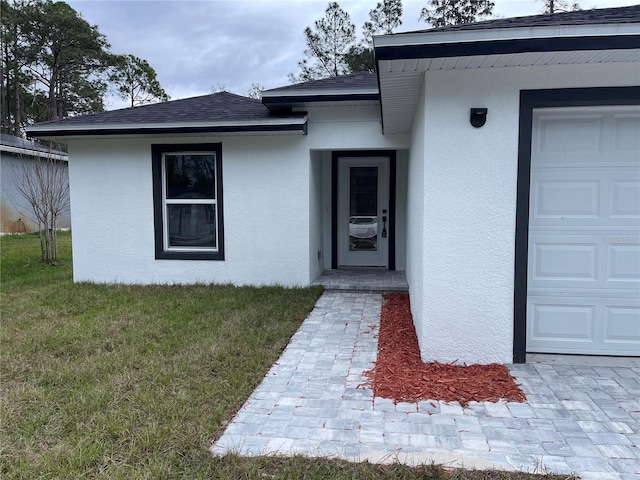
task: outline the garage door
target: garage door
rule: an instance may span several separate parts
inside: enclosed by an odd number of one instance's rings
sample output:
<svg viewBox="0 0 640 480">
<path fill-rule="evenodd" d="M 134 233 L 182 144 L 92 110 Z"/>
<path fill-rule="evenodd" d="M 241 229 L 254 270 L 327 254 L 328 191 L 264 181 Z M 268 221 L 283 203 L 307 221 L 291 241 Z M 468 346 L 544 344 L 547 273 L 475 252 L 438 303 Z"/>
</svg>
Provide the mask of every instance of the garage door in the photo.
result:
<svg viewBox="0 0 640 480">
<path fill-rule="evenodd" d="M 640 356 L 640 106 L 626 107 L 600 107 L 560 108 L 535 110 L 533 119 L 529 230 L 527 329 L 527 352 Z"/>
</svg>

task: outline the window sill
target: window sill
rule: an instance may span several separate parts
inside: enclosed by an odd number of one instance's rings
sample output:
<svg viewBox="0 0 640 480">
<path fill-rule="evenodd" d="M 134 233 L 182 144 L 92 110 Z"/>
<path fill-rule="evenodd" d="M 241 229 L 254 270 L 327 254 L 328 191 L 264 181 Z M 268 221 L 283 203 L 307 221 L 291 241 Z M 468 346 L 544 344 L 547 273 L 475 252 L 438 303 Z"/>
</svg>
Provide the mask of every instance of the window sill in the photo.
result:
<svg viewBox="0 0 640 480">
<path fill-rule="evenodd" d="M 162 251 L 158 252 L 157 251 L 155 256 L 156 260 L 197 260 L 220 261 L 224 261 L 224 254 L 221 252 L 199 252 L 177 251 Z"/>
</svg>

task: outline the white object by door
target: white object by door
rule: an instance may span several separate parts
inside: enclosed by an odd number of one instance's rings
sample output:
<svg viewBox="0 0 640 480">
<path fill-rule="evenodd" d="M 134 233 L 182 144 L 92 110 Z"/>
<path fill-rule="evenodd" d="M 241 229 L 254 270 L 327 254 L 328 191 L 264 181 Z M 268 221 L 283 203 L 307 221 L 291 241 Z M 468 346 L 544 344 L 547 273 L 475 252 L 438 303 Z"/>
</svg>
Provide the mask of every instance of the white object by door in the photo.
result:
<svg viewBox="0 0 640 480">
<path fill-rule="evenodd" d="M 338 226 L 337 230 L 338 240 L 338 266 L 365 266 L 388 267 L 389 234 L 389 157 L 339 157 L 338 162 L 338 209 L 337 216 Z"/>
<path fill-rule="evenodd" d="M 530 199 L 527 322 L 527 348 L 528 352 L 640 356 L 640 107 L 587 107 L 543 109 L 534 111 L 533 124 Z"/>
</svg>

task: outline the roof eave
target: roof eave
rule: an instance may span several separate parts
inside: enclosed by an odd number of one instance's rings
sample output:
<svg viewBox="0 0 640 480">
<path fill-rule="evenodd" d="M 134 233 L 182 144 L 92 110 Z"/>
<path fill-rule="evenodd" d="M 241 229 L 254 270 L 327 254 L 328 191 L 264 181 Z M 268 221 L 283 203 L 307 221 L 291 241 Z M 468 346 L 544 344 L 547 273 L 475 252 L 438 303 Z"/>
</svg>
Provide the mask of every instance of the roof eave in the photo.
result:
<svg viewBox="0 0 640 480">
<path fill-rule="evenodd" d="M 380 88 L 383 133 L 406 133 L 404 127 L 398 131 L 388 128 L 388 116 L 385 110 L 385 80 L 390 75 L 419 75 L 433 67 L 418 67 L 417 62 L 428 62 L 436 61 L 434 69 L 452 68 L 444 66 L 443 61 L 454 65 L 456 59 L 490 58 L 500 56 L 524 56 L 532 54 L 552 54 L 564 52 L 584 53 L 587 59 L 580 63 L 588 63 L 589 52 L 617 51 L 636 52 L 640 49 L 640 36 L 638 28 L 639 24 L 601 25 L 578 29 L 585 35 L 550 36 L 551 27 L 534 27 L 526 29 L 513 29 L 517 35 L 509 35 L 508 28 L 501 37 L 494 31 L 456 31 L 457 41 L 444 41 L 453 32 L 426 32 L 419 34 L 415 33 L 408 36 L 396 35 L 389 39 L 377 39 L 375 57 Z M 412 88 L 416 91 L 422 86 L 416 79 Z M 520 30 L 528 30 L 528 37 L 521 34 Z M 406 108 L 404 113 L 409 115 L 411 108 Z M 556 33 L 561 32 L 562 28 L 555 27 Z M 638 55 L 631 55 L 632 61 Z M 400 65 L 408 61 L 406 67 Z M 564 29 L 565 34 L 571 29 Z M 418 37 L 422 37 L 422 41 L 418 41 Z"/>
<path fill-rule="evenodd" d="M 38 138 L 92 136 L 137 135 L 172 134 L 204 134 L 208 133 L 215 134 L 221 133 L 228 134 L 266 133 L 301 134 L 307 134 L 307 115 L 298 118 L 282 119 L 276 119 L 260 122 L 235 122 L 211 124 L 116 124 L 95 125 L 91 124 L 70 125 L 66 126 L 53 124 L 36 125 L 26 128 L 28 136 Z"/>
<path fill-rule="evenodd" d="M 21 147 L 16 147 L 8 145 L 0 145 L 0 152 L 10 153 L 32 157 L 43 158 L 55 160 L 65 161 L 69 160 L 66 154 L 57 153 L 34 149 L 25 148 Z M 58 153 L 58 150 L 54 151 Z"/>
<path fill-rule="evenodd" d="M 380 96 L 377 88 L 373 89 L 352 91 L 308 91 L 298 93 L 288 92 L 289 93 L 263 95 L 262 100 L 263 104 L 271 110 L 279 110 L 301 105 L 305 105 L 317 103 L 325 103 L 334 102 L 338 103 L 353 102 L 376 102 L 380 100 Z"/>
<path fill-rule="evenodd" d="M 441 43 L 435 43 L 431 42 L 419 44 L 389 45 L 376 48 L 375 52 L 377 65 L 380 61 L 425 58 L 435 58 L 467 56 L 542 52 L 548 52 L 627 49 L 640 48 L 640 36 L 636 31 L 635 35 L 608 35 L 577 37 L 541 37 L 464 41 Z"/>
<path fill-rule="evenodd" d="M 399 33 L 391 35 L 373 37 L 375 49 L 393 46 L 403 46 L 494 41 L 500 40 L 537 39 L 549 38 L 553 39 L 575 37 L 589 37 L 637 35 L 640 22 L 635 23 L 609 24 L 568 25 L 534 26 L 507 28 L 497 28 L 458 30 L 447 30 L 443 31 L 433 30 Z"/>
</svg>

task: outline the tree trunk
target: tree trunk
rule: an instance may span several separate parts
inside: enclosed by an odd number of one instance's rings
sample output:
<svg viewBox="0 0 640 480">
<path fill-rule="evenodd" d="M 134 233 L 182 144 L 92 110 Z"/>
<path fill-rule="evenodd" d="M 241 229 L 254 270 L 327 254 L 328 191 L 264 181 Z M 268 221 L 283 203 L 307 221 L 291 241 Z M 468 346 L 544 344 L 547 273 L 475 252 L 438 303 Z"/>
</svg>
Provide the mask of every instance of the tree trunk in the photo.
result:
<svg viewBox="0 0 640 480">
<path fill-rule="evenodd" d="M 57 71 L 53 70 L 52 74 L 48 88 L 50 117 L 50 120 L 59 120 L 58 114 L 57 97 L 56 87 L 58 82 L 57 75 Z"/>
<path fill-rule="evenodd" d="M 21 113 L 20 90 L 20 86 L 18 80 L 19 70 L 16 63 L 14 74 L 14 111 L 13 134 L 16 136 L 20 136 L 21 128 Z"/>
</svg>

